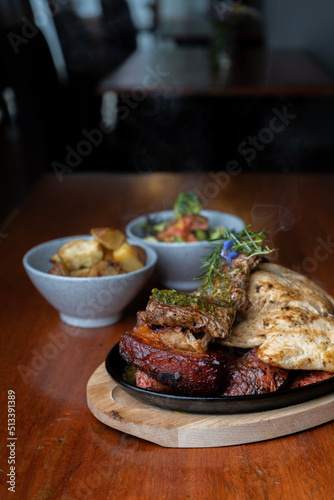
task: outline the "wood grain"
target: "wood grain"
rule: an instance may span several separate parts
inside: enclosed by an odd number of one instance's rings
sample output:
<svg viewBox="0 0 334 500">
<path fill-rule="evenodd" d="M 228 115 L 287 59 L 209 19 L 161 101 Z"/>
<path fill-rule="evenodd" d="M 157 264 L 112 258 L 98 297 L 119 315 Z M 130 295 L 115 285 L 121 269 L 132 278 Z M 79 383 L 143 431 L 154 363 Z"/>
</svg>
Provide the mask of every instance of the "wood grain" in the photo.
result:
<svg viewBox="0 0 334 500">
<path fill-rule="evenodd" d="M 232 446 L 190 449 L 166 448 L 109 427 L 94 417 L 88 408 L 86 396 L 87 383 L 97 367 L 103 363 L 109 350 L 119 339 L 121 334 L 134 326 L 136 311 L 145 306 L 152 286 L 159 286 L 154 278 L 129 306 L 120 322 L 110 327 L 85 330 L 67 326 L 61 322 L 57 313 L 36 291 L 26 275 L 22 265 L 23 254 L 34 245 L 54 238 L 85 233 L 92 227 L 112 225 L 122 228 L 134 217 L 156 210 L 171 208 L 180 189 L 197 189 L 206 208 L 233 212 L 258 229 L 266 225 L 271 233 L 273 244 L 280 249 L 275 262 L 291 267 L 295 266 L 334 295 L 334 250 L 332 246 L 334 177 L 330 175 L 244 174 L 224 176 L 222 172 L 208 174 L 153 174 L 131 175 L 65 174 L 61 183 L 55 175 L 43 176 L 19 211 L 1 230 L 0 256 L 1 352 L 1 408 L 6 409 L 7 390 L 15 390 L 17 421 L 17 468 L 16 497 L 30 500 L 49 499 L 66 500 L 97 499 L 192 499 L 264 500 L 280 498 L 317 499 L 331 498 L 333 494 L 334 422 L 276 439 Z M 7 423 L 4 410 L 1 419 L 1 438 L 0 453 L 1 471 L 0 498 L 8 498 L 6 476 L 8 472 Z M 318 245 L 323 248 L 316 259 Z"/>
<path fill-rule="evenodd" d="M 237 445 L 268 440 L 302 431 L 322 424 L 334 419 L 334 395 L 332 394 L 304 403 L 276 410 L 248 414 L 224 415 L 206 415 L 186 414 L 168 411 L 144 404 L 127 394 L 111 379 L 102 363 L 94 372 L 88 382 L 87 389 L 87 398 L 88 406 L 95 417 L 108 426 L 165 447 L 182 448 L 207 448 Z"/>
</svg>

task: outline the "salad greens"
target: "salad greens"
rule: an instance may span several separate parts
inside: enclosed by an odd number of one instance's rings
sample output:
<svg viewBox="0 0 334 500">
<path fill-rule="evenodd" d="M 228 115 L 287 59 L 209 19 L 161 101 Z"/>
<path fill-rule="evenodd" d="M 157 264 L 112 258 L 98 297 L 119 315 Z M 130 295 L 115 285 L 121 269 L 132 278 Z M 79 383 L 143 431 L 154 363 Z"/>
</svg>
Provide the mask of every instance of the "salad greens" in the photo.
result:
<svg viewBox="0 0 334 500">
<path fill-rule="evenodd" d="M 146 222 L 142 224 L 145 234 L 145 239 L 153 241 L 176 242 L 190 242 L 221 239 L 223 232 L 223 228 L 210 228 L 208 219 L 200 214 L 202 207 L 198 197 L 194 192 L 181 192 L 178 196 L 174 206 L 174 217 L 170 220 L 156 222 L 148 217 Z"/>
<path fill-rule="evenodd" d="M 196 194 L 192 192 L 187 192 L 179 194 L 174 206 L 175 217 L 178 218 L 182 217 L 182 215 L 195 215 L 199 213 L 202 208 L 201 204 Z"/>
</svg>

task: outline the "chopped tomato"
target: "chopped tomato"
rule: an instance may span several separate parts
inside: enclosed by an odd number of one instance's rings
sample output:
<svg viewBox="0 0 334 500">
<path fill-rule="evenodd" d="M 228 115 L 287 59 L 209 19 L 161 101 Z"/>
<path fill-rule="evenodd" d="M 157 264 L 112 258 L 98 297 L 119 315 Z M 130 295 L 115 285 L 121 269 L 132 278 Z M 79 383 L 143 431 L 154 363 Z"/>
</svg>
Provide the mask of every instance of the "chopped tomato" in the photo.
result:
<svg viewBox="0 0 334 500">
<path fill-rule="evenodd" d="M 176 220 L 171 222 L 157 235 L 157 239 L 161 241 L 169 242 L 174 241 L 184 241 L 186 242 L 199 241 L 193 233 L 193 232 L 199 229 L 206 230 L 208 229 L 208 221 L 205 217 L 197 215 L 183 215 L 182 217 Z"/>
</svg>

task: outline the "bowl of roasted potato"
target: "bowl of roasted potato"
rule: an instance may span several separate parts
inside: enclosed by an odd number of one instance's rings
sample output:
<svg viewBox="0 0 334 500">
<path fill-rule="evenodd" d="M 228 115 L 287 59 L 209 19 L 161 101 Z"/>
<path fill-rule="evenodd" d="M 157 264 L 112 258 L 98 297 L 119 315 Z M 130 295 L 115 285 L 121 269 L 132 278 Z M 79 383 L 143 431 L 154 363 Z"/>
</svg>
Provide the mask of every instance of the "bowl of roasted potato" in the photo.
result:
<svg viewBox="0 0 334 500">
<path fill-rule="evenodd" d="M 153 249 L 140 242 L 134 242 L 127 238 L 123 232 L 112 228 L 93 228 L 89 234 L 62 238 L 49 241 L 34 247 L 25 254 L 23 260 L 24 267 L 31 281 L 44 298 L 58 311 L 61 318 L 64 322 L 74 326 L 90 328 L 106 326 L 116 323 L 121 317 L 124 310 L 139 292 L 152 274 L 157 260 L 157 254 Z"/>
</svg>

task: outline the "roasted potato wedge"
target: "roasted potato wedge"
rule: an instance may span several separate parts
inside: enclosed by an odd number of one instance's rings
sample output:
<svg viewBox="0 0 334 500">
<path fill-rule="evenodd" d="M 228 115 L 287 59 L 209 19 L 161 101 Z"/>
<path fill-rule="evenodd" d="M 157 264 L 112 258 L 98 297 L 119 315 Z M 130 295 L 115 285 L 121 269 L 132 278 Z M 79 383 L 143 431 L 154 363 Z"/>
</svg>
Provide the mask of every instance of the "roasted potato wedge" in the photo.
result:
<svg viewBox="0 0 334 500">
<path fill-rule="evenodd" d="M 87 268 L 83 268 L 76 270 L 70 272 L 70 276 L 73 277 L 87 277 L 89 272 L 91 268 L 89 267 Z"/>
<path fill-rule="evenodd" d="M 57 261 L 49 271 L 50 274 L 61 276 L 69 276 L 70 274 L 69 270 L 68 269 L 65 264 L 61 261 Z"/>
<path fill-rule="evenodd" d="M 117 263 L 112 263 L 111 265 L 108 261 L 108 265 L 100 270 L 101 276 L 112 276 L 122 274 L 124 274 L 124 271 L 121 265 Z"/>
<path fill-rule="evenodd" d="M 90 232 L 94 240 L 74 239 L 62 246 L 54 256 L 49 260 L 54 264 L 49 273 L 58 275 L 77 277 L 87 277 L 112 276 L 134 271 L 142 268 L 146 261 L 146 254 L 144 250 L 137 246 L 131 246 L 126 240 L 125 234 L 119 230 L 106 227 L 102 228 L 93 228 Z"/>
<path fill-rule="evenodd" d="M 61 262 L 61 259 L 58 253 L 57 253 L 50 258 L 50 262 L 54 263 Z"/>
<path fill-rule="evenodd" d="M 102 228 L 94 228 L 90 231 L 95 240 L 99 242 L 102 246 L 110 250 L 114 250 L 118 248 L 126 241 L 126 237 L 124 233 L 120 230 L 106 227 Z"/>
<path fill-rule="evenodd" d="M 113 250 L 109 250 L 105 248 L 103 249 L 104 251 L 103 260 L 106 260 L 110 262 L 114 262 Z"/>
<path fill-rule="evenodd" d="M 75 239 L 63 245 L 58 252 L 59 255 L 66 266 L 70 271 L 74 271 L 82 268 L 86 268 L 91 266 L 103 258 L 103 250 L 100 244 L 96 240 L 91 240 Z"/>
<path fill-rule="evenodd" d="M 112 276 L 116 275 L 123 274 L 123 270 L 121 264 L 114 262 L 113 263 L 109 261 L 103 259 L 95 264 L 91 267 L 87 276 L 88 277 L 108 276 Z"/>
<path fill-rule="evenodd" d="M 144 266 L 146 262 L 146 254 L 145 250 L 141 247 L 135 245 L 131 245 L 132 247 L 135 251 L 140 261 Z"/>
<path fill-rule="evenodd" d="M 120 263 L 125 272 L 130 272 L 138 270 L 142 268 L 144 264 L 140 260 L 135 250 L 128 242 L 124 242 L 118 249 L 114 250 L 114 260 Z"/>
</svg>

